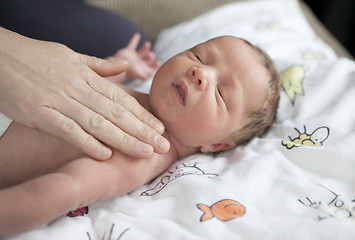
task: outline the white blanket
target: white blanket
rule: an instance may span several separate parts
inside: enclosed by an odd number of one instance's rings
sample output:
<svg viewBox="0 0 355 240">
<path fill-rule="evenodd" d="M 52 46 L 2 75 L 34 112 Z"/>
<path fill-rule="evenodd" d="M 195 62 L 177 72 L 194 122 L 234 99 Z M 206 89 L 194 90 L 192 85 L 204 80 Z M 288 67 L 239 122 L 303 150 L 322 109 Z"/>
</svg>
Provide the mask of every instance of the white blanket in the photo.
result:
<svg viewBox="0 0 355 240">
<path fill-rule="evenodd" d="M 271 0 L 235 3 L 227 5 L 162 32 L 155 46 L 156 55 L 164 61 L 176 53 L 215 36 L 227 34 L 242 37 L 266 50 L 275 61 L 282 76 L 283 89 L 276 123 L 264 137 L 255 139 L 247 145 L 216 155 L 196 154 L 178 161 L 154 181 L 129 194 L 94 204 L 72 214 L 84 216 L 69 217 L 64 216 L 49 224 L 29 232 L 7 238 L 12 240 L 63 239 L 69 240 L 122 239 L 214 239 L 355 239 L 355 63 L 347 59 L 338 59 L 333 51 L 314 34 L 295 0 Z M 149 84 L 136 81 L 131 85 L 148 92 Z"/>
</svg>

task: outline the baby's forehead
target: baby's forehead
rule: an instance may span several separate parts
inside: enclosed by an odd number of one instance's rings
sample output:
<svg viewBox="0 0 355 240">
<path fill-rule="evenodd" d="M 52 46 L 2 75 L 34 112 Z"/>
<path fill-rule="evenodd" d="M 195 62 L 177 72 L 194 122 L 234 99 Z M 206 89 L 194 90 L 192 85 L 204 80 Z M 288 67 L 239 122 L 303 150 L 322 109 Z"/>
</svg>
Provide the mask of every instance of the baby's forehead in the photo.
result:
<svg viewBox="0 0 355 240">
<path fill-rule="evenodd" d="M 237 47 L 245 47 L 247 46 L 246 42 L 242 39 L 237 37 L 231 36 L 219 36 L 206 41 L 200 44 L 200 45 L 213 46 L 218 48 Z"/>
<path fill-rule="evenodd" d="M 233 36 L 222 36 L 213 38 L 205 42 L 199 44 L 191 49 L 202 49 L 206 52 L 211 54 L 212 57 L 213 53 L 218 53 L 219 57 L 227 59 L 227 63 L 231 65 L 238 62 L 243 63 L 247 58 L 249 64 L 264 65 L 262 59 L 255 46 L 243 39 Z"/>
<path fill-rule="evenodd" d="M 236 58 L 242 55 L 254 56 L 254 60 L 260 60 L 260 58 L 255 50 L 253 45 L 243 39 L 237 37 L 231 36 L 222 36 L 213 38 L 202 43 L 195 45 L 192 49 L 203 49 L 205 52 L 210 53 L 218 52 L 221 57 L 225 57 Z"/>
</svg>

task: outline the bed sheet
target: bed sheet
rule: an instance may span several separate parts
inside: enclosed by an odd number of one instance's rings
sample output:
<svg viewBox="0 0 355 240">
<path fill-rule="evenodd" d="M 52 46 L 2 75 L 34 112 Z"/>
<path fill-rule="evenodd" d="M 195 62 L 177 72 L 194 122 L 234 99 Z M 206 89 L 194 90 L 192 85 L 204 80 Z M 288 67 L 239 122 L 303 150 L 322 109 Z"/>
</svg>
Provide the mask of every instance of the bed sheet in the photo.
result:
<svg viewBox="0 0 355 240">
<path fill-rule="evenodd" d="M 29 232 L 6 238 L 10 240 L 59 239 L 91 240 L 98 239 L 234 239 L 355 239 L 355 231 L 355 62 L 344 58 L 337 58 L 333 50 L 320 40 L 311 29 L 302 14 L 296 0 L 268 0 L 231 3 L 189 21 L 165 30 L 159 36 L 154 49 L 159 59 L 164 61 L 176 53 L 215 36 L 227 34 L 242 37 L 266 50 L 275 61 L 282 78 L 282 89 L 279 109 L 276 121 L 265 136 L 252 140 L 249 144 L 216 155 L 196 154 L 179 160 L 152 182 L 128 194 L 79 209 L 51 223 Z M 149 82 L 134 81 L 131 86 L 142 91 L 149 92 Z"/>
</svg>

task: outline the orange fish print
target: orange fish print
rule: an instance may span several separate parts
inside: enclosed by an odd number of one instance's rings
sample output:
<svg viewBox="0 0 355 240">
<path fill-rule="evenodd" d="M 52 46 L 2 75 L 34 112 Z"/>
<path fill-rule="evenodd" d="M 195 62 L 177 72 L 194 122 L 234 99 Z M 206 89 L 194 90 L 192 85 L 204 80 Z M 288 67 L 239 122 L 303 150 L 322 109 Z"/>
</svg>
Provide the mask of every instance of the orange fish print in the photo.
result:
<svg viewBox="0 0 355 240">
<path fill-rule="evenodd" d="M 244 215 L 246 211 L 245 207 L 238 202 L 234 200 L 229 199 L 225 199 L 217 202 L 216 202 L 210 206 L 201 203 L 196 205 L 198 208 L 203 211 L 203 213 L 200 219 L 200 222 L 202 222 L 210 219 L 214 217 L 222 221 L 228 221 L 238 217 L 240 217 Z"/>
<path fill-rule="evenodd" d="M 88 206 L 80 208 L 79 208 L 74 211 L 70 211 L 70 212 L 65 215 L 69 217 L 86 216 L 84 215 L 88 214 L 89 210 Z"/>
</svg>

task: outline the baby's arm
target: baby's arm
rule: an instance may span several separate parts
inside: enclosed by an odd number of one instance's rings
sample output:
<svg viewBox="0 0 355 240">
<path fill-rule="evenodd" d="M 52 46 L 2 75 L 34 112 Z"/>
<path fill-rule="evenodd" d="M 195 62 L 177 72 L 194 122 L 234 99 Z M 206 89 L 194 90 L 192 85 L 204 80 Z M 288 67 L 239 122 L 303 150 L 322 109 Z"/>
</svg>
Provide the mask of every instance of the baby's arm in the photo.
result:
<svg viewBox="0 0 355 240">
<path fill-rule="evenodd" d="M 61 139 L 43 132 L 36 129 L 26 127 L 14 121 L 13 121 L 5 133 L 0 139 L 0 189 L 14 185 L 42 175 L 56 171 L 70 161 L 84 156 L 81 150 L 74 147 L 65 141 Z"/>
<path fill-rule="evenodd" d="M 109 198 L 129 192 L 141 186 L 159 174 L 172 164 L 175 159 L 175 155 L 171 152 L 165 155 L 154 154 L 152 158 L 148 159 L 136 159 L 115 151 L 111 159 L 104 162 L 99 162 L 88 157 L 84 157 L 69 163 L 55 173 L 49 174 L 32 180 L 0 191 L 0 235 L 29 230 L 39 225 L 50 221 L 70 211 L 90 204 L 94 202 Z"/>
</svg>

